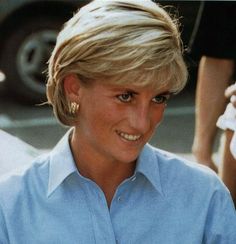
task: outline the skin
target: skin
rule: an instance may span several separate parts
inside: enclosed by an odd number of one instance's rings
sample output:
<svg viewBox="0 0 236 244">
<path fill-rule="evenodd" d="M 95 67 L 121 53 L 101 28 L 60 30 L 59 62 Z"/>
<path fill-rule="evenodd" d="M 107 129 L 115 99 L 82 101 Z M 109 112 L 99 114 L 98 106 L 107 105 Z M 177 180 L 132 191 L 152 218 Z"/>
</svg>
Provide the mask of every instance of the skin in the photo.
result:
<svg viewBox="0 0 236 244">
<path fill-rule="evenodd" d="M 225 90 L 232 80 L 232 78 L 234 71 L 234 60 L 211 58 L 212 57 L 203 56 L 200 61 L 198 73 L 197 89 L 196 94 L 196 107 L 195 128 L 195 132 L 193 144 L 192 149 L 193 154 L 198 162 L 207 166 L 214 170 L 215 172 L 219 172 L 212 158 L 213 152 L 213 147 L 217 131 L 216 123 L 219 117 L 223 112 L 225 108 L 226 103 L 226 99 L 224 95 Z"/>
<path fill-rule="evenodd" d="M 80 173 L 94 181 L 103 190 L 109 207 L 116 189 L 123 180 L 131 176 L 134 172 L 137 157 L 145 144 L 146 144 L 153 134 L 157 125 L 161 122 L 166 105 L 166 100 L 170 97 L 168 89 L 163 89 L 157 92 L 150 87 L 140 87 L 133 85 L 117 85 L 105 84 L 100 81 L 95 81 L 92 85 L 84 86 L 75 76 L 70 76 L 65 79 L 65 89 L 70 98 L 76 99 L 80 105 L 80 109 L 78 113 L 78 121 L 75 125 L 71 141 L 71 146 L 75 161 Z"/>
</svg>

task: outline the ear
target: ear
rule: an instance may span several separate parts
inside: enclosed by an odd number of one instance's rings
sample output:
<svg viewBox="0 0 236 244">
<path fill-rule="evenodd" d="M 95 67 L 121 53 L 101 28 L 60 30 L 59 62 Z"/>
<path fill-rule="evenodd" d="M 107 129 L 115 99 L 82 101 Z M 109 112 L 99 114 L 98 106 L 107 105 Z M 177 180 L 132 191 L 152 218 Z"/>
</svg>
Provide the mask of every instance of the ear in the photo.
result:
<svg viewBox="0 0 236 244">
<path fill-rule="evenodd" d="M 75 74 L 68 74 L 64 79 L 64 88 L 65 94 L 69 101 L 73 101 L 78 102 L 80 86 L 80 82 L 78 78 Z"/>
</svg>

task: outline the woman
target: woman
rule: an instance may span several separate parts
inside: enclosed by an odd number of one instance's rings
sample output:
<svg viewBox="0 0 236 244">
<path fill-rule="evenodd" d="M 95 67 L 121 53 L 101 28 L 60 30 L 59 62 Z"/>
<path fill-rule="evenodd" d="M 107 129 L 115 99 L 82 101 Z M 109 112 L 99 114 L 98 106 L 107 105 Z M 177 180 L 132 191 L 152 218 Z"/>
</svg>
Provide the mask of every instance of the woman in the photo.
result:
<svg viewBox="0 0 236 244">
<path fill-rule="evenodd" d="M 119 0 L 99 1 L 95 0 L 79 11 L 64 27 L 58 37 L 56 46 L 49 62 L 49 75 L 47 87 L 47 95 L 57 117 L 62 124 L 72 127 L 48 156 L 37 159 L 33 166 L 19 174 L 2 180 L 0 184 L 0 242 L 11 243 L 149 243 L 234 243 L 236 239 L 235 229 L 236 225 L 235 211 L 229 193 L 214 173 L 204 167 L 190 163 L 169 153 L 154 148 L 147 144 L 155 129 L 161 121 L 168 100 L 171 94 L 176 93 L 184 87 L 188 75 L 182 56 L 180 36 L 176 24 L 162 8 L 151 1 Z"/>
</svg>

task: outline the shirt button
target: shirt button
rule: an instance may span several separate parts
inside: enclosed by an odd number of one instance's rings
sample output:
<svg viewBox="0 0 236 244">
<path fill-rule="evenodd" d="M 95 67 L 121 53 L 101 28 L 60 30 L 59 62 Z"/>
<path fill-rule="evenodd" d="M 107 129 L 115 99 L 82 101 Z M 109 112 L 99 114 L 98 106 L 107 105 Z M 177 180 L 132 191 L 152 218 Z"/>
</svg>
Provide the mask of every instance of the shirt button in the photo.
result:
<svg viewBox="0 0 236 244">
<path fill-rule="evenodd" d="M 120 196 L 117 198 L 118 202 L 121 202 L 122 201 L 122 197 Z"/>
</svg>

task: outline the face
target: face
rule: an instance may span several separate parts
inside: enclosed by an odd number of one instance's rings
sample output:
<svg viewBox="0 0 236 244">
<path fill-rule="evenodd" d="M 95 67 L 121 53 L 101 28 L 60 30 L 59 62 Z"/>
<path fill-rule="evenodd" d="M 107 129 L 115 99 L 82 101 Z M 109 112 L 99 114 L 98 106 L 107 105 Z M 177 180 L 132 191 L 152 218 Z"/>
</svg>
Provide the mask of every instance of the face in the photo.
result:
<svg viewBox="0 0 236 244">
<path fill-rule="evenodd" d="M 138 87 L 134 85 L 111 85 L 95 82 L 92 86 L 86 87 L 82 86 L 79 91 L 80 107 L 78 118 L 79 118 L 76 128 L 77 137 L 79 141 L 79 145 L 83 145 L 85 151 L 99 160 L 106 160 L 127 163 L 135 161 L 144 145 L 150 138 L 153 134 L 156 127 L 162 119 L 166 104 L 166 102 L 170 96 L 168 90 L 164 89 L 156 93 L 149 87 Z"/>
</svg>

